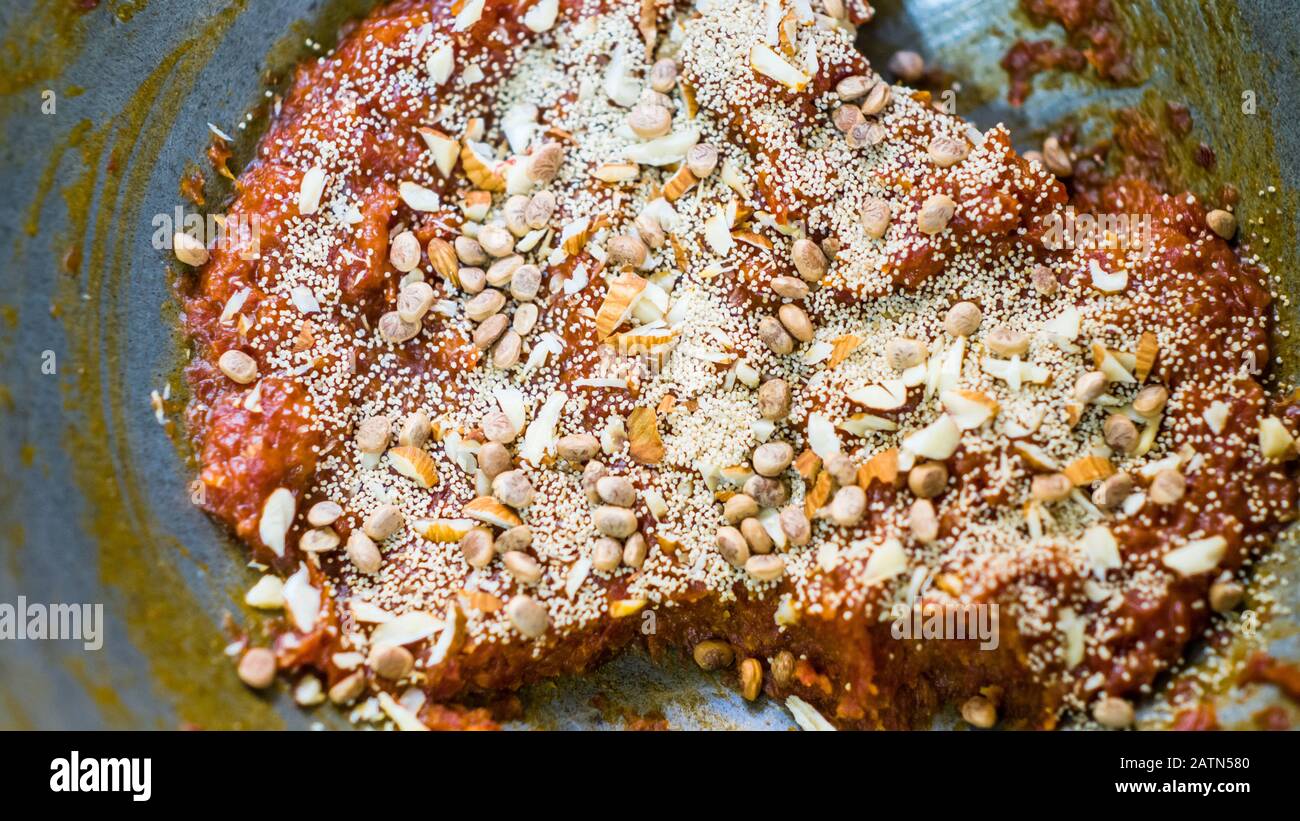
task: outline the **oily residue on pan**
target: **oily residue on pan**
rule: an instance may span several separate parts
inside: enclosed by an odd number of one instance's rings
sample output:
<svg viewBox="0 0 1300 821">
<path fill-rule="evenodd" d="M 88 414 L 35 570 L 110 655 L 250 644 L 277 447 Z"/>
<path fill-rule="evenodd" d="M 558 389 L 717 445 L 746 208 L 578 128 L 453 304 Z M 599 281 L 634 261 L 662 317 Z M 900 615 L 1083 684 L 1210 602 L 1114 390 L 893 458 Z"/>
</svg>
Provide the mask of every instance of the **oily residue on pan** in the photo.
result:
<svg viewBox="0 0 1300 821">
<path fill-rule="evenodd" d="M 66 206 L 67 234 L 55 239 L 57 249 L 77 247 L 85 254 L 80 276 L 64 276 L 57 281 L 53 309 L 64 323 L 68 358 L 80 364 L 62 384 L 66 425 L 62 444 L 73 467 L 73 477 L 87 506 L 85 529 L 95 541 L 101 579 L 108 590 L 114 591 L 132 642 L 147 659 L 157 694 L 172 706 L 181 722 L 207 727 L 275 726 L 280 722 L 270 707 L 211 673 L 226 639 L 189 591 L 173 559 L 182 546 L 164 537 L 140 491 L 139 472 L 126 441 L 125 421 L 142 403 L 138 386 L 123 384 L 124 359 L 130 341 L 121 320 L 131 293 L 124 271 L 129 264 L 129 245 L 149 178 L 177 111 L 245 3 L 238 1 L 210 20 L 160 62 L 117 115 L 99 127 L 77 128 L 66 148 L 74 148 L 81 168 L 61 190 Z M 97 688 L 87 687 L 109 724 L 133 724 L 129 714 Z M 31 213 L 39 212 L 44 192 L 39 191 Z M 85 671 L 82 682 L 94 681 L 93 671 Z"/>
<path fill-rule="evenodd" d="M 1147 134 L 1158 142 L 1159 169 L 1173 190 L 1189 190 L 1222 207 L 1236 196 L 1241 245 L 1260 258 L 1274 286 L 1280 331 L 1271 340 L 1277 354 L 1272 378 L 1280 395 L 1300 381 L 1300 341 L 1290 332 L 1300 287 L 1294 226 L 1300 205 L 1296 190 L 1285 185 L 1275 136 L 1281 124 L 1273 118 L 1278 104 L 1264 79 L 1275 75 L 1276 66 L 1267 64 L 1236 4 L 1225 0 L 1165 0 L 1156 8 L 1129 9 L 1124 16 L 1130 42 L 1147 55 L 1145 63 L 1154 73 L 1133 110 L 1116 113 L 1116 132 L 1147 130 L 1140 123 L 1156 125 Z M 1247 694 L 1231 676 L 1202 676 L 1226 659 L 1228 669 L 1240 666 L 1259 646 L 1234 634 L 1229 640 L 1207 640 L 1208 657 L 1171 676 L 1165 693 L 1173 703 L 1190 703 L 1196 699 L 1184 685 L 1195 678 L 1200 690 L 1238 700 Z M 1287 603 L 1294 598 L 1275 588 L 1277 580 L 1295 579 L 1300 571 L 1295 527 L 1282 534 L 1277 548 L 1255 574 L 1269 595 Z M 1170 104 L 1187 106 L 1193 120 L 1190 132 L 1181 137 L 1168 125 Z M 1261 633 L 1268 640 L 1285 639 L 1300 630 L 1292 619 L 1271 619 Z M 1212 149 L 1215 163 L 1203 163 L 1202 146 Z M 1115 158 L 1123 162 L 1124 146 L 1120 145 Z"/>
<path fill-rule="evenodd" d="M 86 510 L 84 530 L 93 540 L 102 580 L 119 606 L 133 645 L 148 659 L 156 694 L 170 705 L 183 725 L 213 728 L 282 726 L 272 706 L 212 671 L 226 668 L 222 650 L 229 637 L 191 592 L 174 559 L 187 551 L 158 525 L 154 507 L 141 493 L 140 466 L 127 441 L 126 422 L 147 400 L 147 386 L 126 384 L 122 377 L 131 339 L 123 323 L 132 293 L 126 273 L 147 186 L 180 107 L 191 94 L 230 27 L 248 5 L 238 0 L 201 24 L 142 81 L 121 109 L 104 124 L 81 120 L 49 146 L 38 184 L 22 210 L 22 233 L 11 252 L 21 262 L 25 245 L 42 231 L 42 214 L 55 194 L 63 205 L 50 243 L 61 270 L 53 290 L 49 311 L 64 324 L 67 360 L 80 364 L 62 383 L 65 424 L 60 437 Z M 96 12 L 63 14 L 72 4 L 57 3 L 33 12 L 25 42 L 10 34 L 0 48 L 20 70 L 8 73 L 0 86 L 0 120 L 19 103 L 17 95 L 59 78 L 81 52 L 89 13 L 112 13 L 124 22 L 145 6 L 140 2 L 115 2 Z M 342 23 L 374 5 L 368 0 L 333 0 L 317 11 L 311 23 L 298 22 L 267 55 L 268 83 L 305 56 L 304 39 L 330 43 Z M 72 671 L 109 726 L 140 726 L 122 703 L 96 683 L 95 661 Z M 235 150 L 241 165 L 249 158 L 268 111 L 260 104 Z M 178 337 L 168 381 L 180 389 L 167 406 L 183 406 L 185 381 L 179 378 L 185 355 Z M 0 495 L 0 514 L 12 541 L 21 530 L 21 513 Z M 41 724 L 14 703 L 4 710 L 13 726 Z M 222 202 L 231 188 L 218 178 L 207 185 L 209 202 Z M 176 326 L 176 304 L 170 301 L 161 308 L 164 327 Z M 242 600 L 242 589 L 225 589 L 219 593 L 233 603 Z M 170 276 L 160 255 L 156 274 Z M 173 437 L 184 459 L 188 456 L 179 437 Z M 10 562 L 16 581 L 21 567 L 16 560 Z"/>
<path fill-rule="evenodd" d="M 1252 33 L 1232 0 L 1164 0 L 1121 10 L 1126 40 L 1147 79 L 1131 109 L 1117 112 L 1101 98 L 1080 110 L 1077 120 L 1093 131 L 1142 131 L 1157 142 L 1155 166 L 1170 190 L 1189 191 L 1222 208 L 1237 190 L 1241 246 L 1262 259 L 1278 288 L 1280 318 L 1289 317 L 1300 283 L 1295 271 L 1298 250 L 1293 228 L 1300 204 L 1296 191 L 1282 184 L 1283 172 L 1278 162 L 1276 99 L 1266 80 L 1275 70 L 1252 39 Z M 1273 340 L 1281 365 L 1274 374 L 1285 386 L 1300 380 L 1300 339 L 1278 333 Z M 1169 124 L 1169 106 L 1186 106 L 1191 119 L 1191 131 L 1181 138 Z M 1120 142 L 1111 156 L 1120 162 L 1138 152 Z M 1202 150 L 1209 149 L 1214 161 L 1205 163 Z M 1139 118 L 1152 128 L 1132 128 Z"/>
</svg>

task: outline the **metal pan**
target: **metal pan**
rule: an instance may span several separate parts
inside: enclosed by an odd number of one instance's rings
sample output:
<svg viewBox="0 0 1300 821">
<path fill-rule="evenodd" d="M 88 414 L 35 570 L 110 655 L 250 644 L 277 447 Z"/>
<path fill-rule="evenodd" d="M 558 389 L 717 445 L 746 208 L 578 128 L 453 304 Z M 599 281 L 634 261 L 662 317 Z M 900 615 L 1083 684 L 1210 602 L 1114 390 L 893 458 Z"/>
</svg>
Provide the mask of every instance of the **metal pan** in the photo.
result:
<svg viewBox="0 0 1300 821">
<path fill-rule="evenodd" d="M 364 13 L 366 0 L 108 0 L 83 13 L 70 2 L 10 0 L 0 6 L 0 184 L 0 284 L 0 602 L 103 604 L 102 647 L 89 651 L 79 642 L 9 641 L 0 642 L 0 728 L 297 728 L 348 725 L 334 709 L 301 710 L 286 693 L 260 698 L 239 685 L 225 656 L 224 614 L 255 623 L 240 601 L 252 579 L 238 547 L 188 501 L 193 468 L 174 436 L 184 399 L 171 277 L 164 257 L 151 243 L 158 215 L 171 215 L 183 202 L 177 183 L 203 156 L 212 123 L 238 138 L 234 169 L 249 157 L 268 86 L 316 43 L 330 44 L 341 22 Z M 1123 10 L 1139 35 L 1142 85 L 1114 90 L 1077 77 L 1044 78 L 1023 110 L 1001 103 L 1004 78 L 996 63 L 1008 44 L 1029 26 L 1008 0 L 886 0 L 861 42 L 878 64 L 896 47 L 916 48 L 964 77 L 958 111 L 984 126 L 1003 120 L 1027 146 L 1061 118 L 1075 118 L 1104 134 L 1107 110 L 1126 104 L 1157 111 L 1166 100 L 1189 103 L 1196 119 L 1193 139 L 1214 146 L 1219 160 L 1215 173 L 1179 166 L 1191 189 L 1204 193 L 1229 180 L 1239 186 L 1246 216 L 1263 221 L 1270 244 L 1256 246 L 1284 281 L 1283 290 L 1298 297 L 1295 184 L 1300 175 L 1300 58 L 1294 50 L 1299 25 L 1282 0 L 1134 2 Z M 747 705 L 734 692 L 683 663 L 656 666 L 634 652 L 585 678 L 538 685 L 526 694 L 528 727 L 620 727 L 627 716 L 662 716 L 672 727 L 793 727 L 787 713 L 769 702 Z M 1261 706 L 1287 703 L 1270 687 L 1233 688 L 1220 699 L 1220 723 L 1244 727 Z M 1282 616 L 1262 624 L 1255 645 L 1234 644 L 1228 655 L 1263 646 L 1280 659 L 1300 659 L 1294 619 Z M 1280 601 L 1295 606 L 1300 586 L 1295 543 L 1265 572 L 1290 583 L 1276 588 Z M 1283 343 L 1283 378 L 1300 374 L 1300 351 Z M 150 392 L 164 396 L 165 426 L 156 420 Z M 1258 100 L 1253 116 L 1240 112 L 1244 91 Z M 208 196 L 219 203 L 221 185 L 209 184 Z M 1160 696 L 1145 714 L 1161 715 Z M 1035 39 L 1060 32 L 1032 29 Z"/>
</svg>

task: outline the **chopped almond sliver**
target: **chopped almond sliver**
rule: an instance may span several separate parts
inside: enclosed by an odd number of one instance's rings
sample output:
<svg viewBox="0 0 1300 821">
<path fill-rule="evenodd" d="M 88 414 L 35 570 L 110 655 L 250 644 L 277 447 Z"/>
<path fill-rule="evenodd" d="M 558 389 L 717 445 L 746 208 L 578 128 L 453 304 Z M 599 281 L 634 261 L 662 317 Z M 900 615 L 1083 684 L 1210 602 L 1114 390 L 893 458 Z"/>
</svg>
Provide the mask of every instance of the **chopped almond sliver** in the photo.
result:
<svg viewBox="0 0 1300 821">
<path fill-rule="evenodd" d="M 500 610 L 505 604 L 502 600 L 491 594 L 477 590 L 463 590 L 459 593 L 462 609 L 473 610 L 483 613 L 494 613 Z"/>
<path fill-rule="evenodd" d="M 907 386 L 900 380 L 887 380 L 879 384 L 867 385 L 850 391 L 846 394 L 849 400 L 872 410 L 883 411 L 898 410 L 906 404 L 908 396 Z"/>
<path fill-rule="evenodd" d="M 670 203 L 674 202 L 694 187 L 698 183 L 698 179 L 684 163 L 664 185 L 663 196 Z"/>
<path fill-rule="evenodd" d="M 470 190 L 464 194 L 461 204 L 462 212 L 467 219 L 477 222 L 484 220 L 491 208 L 492 196 L 491 192 L 483 190 Z"/>
<path fill-rule="evenodd" d="M 467 503 L 462 512 L 465 516 L 505 530 L 521 525 L 522 521 L 516 513 L 493 497 L 487 496 L 480 496 Z"/>
<path fill-rule="evenodd" d="M 1098 343 L 1093 343 L 1091 350 L 1094 366 L 1104 374 L 1108 381 L 1123 384 L 1132 383 L 1136 381 L 1117 353 L 1106 348 Z"/>
<path fill-rule="evenodd" d="M 410 446 L 394 447 L 388 451 L 388 456 L 393 467 L 402 475 L 411 479 L 424 488 L 431 488 L 438 484 L 439 478 L 434 461 L 428 452 L 421 448 Z"/>
<path fill-rule="evenodd" d="M 806 449 L 795 459 L 794 466 L 796 470 L 805 482 L 811 482 L 821 468 L 821 459 L 810 449 Z"/>
<path fill-rule="evenodd" d="M 611 601 L 609 607 L 609 612 L 612 619 L 624 618 L 635 614 L 644 608 L 649 600 L 642 598 L 636 598 L 634 599 L 620 599 Z"/>
<path fill-rule="evenodd" d="M 663 458 L 665 451 L 657 427 L 657 417 L 654 409 L 642 407 L 634 409 L 628 417 L 627 424 L 630 452 L 633 459 L 643 464 L 658 464 Z"/>
<path fill-rule="evenodd" d="M 1104 457 L 1093 455 L 1087 455 L 1072 462 L 1064 468 L 1064 473 L 1076 487 L 1086 485 L 1096 481 L 1104 480 L 1116 472 L 1114 467 L 1110 461 Z"/>
<path fill-rule="evenodd" d="M 959 429 L 969 430 L 978 428 L 995 416 L 1000 408 L 999 403 L 980 391 L 960 390 L 942 391 L 940 398 L 946 410 L 951 414 Z"/>
<path fill-rule="evenodd" d="M 1269 416 L 1260 419 L 1258 427 L 1258 439 L 1261 452 L 1265 458 L 1276 460 L 1287 460 L 1296 457 L 1295 440 L 1293 436 L 1276 416 Z"/>
<path fill-rule="evenodd" d="M 1055 471 L 1059 469 L 1058 463 L 1038 445 L 1027 442 L 1017 442 L 1012 445 L 1015 450 L 1028 464 L 1032 469 L 1042 471 Z"/>
<path fill-rule="evenodd" d="M 327 181 L 327 176 L 325 170 L 318 166 L 313 166 L 304 175 L 300 183 L 298 202 L 299 213 L 303 215 L 312 215 L 318 210 Z"/>
<path fill-rule="evenodd" d="M 963 583 L 960 577 L 952 573 L 940 573 L 935 578 L 935 586 L 953 596 L 961 597 L 964 587 Z"/>
<path fill-rule="evenodd" d="M 1152 371 L 1158 352 L 1158 342 L 1155 334 L 1149 331 L 1144 331 L 1140 338 L 1136 354 L 1136 361 L 1134 374 L 1139 382 L 1144 382 Z"/>
<path fill-rule="evenodd" d="M 807 493 L 805 499 L 805 513 L 809 519 L 814 518 L 817 512 L 829 502 L 831 494 L 832 478 L 829 471 L 822 470 L 818 475 L 812 487 Z"/>
<path fill-rule="evenodd" d="M 444 177 L 450 176 L 455 167 L 461 149 L 456 139 L 438 130 L 427 127 L 420 127 L 419 132 L 434 158 L 435 165 Z"/>
<path fill-rule="evenodd" d="M 617 183 L 631 181 L 638 177 L 640 170 L 638 164 L 627 162 L 606 162 L 597 167 L 593 173 L 596 178 L 606 183 Z"/>
<path fill-rule="evenodd" d="M 693 87 L 688 83 L 683 81 L 678 83 L 683 100 L 686 115 L 688 119 L 694 119 L 697 113 L 699 108 Z"/>
<path fill-rule="evenodd" d="M 641 0 L 637 27 L 645 43 L 645 57 L 648 62 L 653 56 L 658 33 L 658 28 L 657 24 L 658 12 L 657 0 Z"/>
<path fill-rule="evenodd" d="M 931 459 L 945 460 L 955 452 L 960 443 L 960 429 L 950 415 L 943 414 L 931 424 L 913 433 L 904 439 L 903 447 L 913 454 Z"/>
<path fill-rule="evenodd" d="M 899 478 L 898 448 L 891 448 L 875 454 L 864 464 L 859 468 L 857 476 L 857 484 L 866 491 L 873 481 L 878 481 L 887 486 L 896 486 Z"/>
<path fill-rule="evenodd" d="M 1227 541 L 1223 536 L 1214 536 L 1208 538 L 1190 541 L 1178 548 L 1171 550 L 1162 557 L 1162 564 L 1183 577 L 1190 577 L 1216 569 L 1226 553 Z"/>
<path fill-rule="evenodd" d="M 436 519 L 422 519 L 412 522 L 411 527 L 419 535 L 425 539 L 437 543 L 456 543 L 473 527 L 473 521 L 466 519 L 453 519 L 440 518 Z"/>
<path fill-rule="evenodd" d="M 663 552 L 668 555 L 674 555 L 680 547 L 680 542 L 674 538 L 664 534 L 655 533 L 655 539 L 656 543 Z"/>
<path fill-rule="evenodd" d="M 296 501 L 291 491 L 285 488 L 277 488 L 265 499 L 259 518 L 259 536 L 264 544 L 278 556 L 283 556 L 285 551 L 285 538 L 292 525 L 296 510 Z"/>
<path fill-rule="evenodd" d="M 750 64 L 754 71 L 776 81 L 794 91 L 800 91 L 810 82 L 811 77 L 785 60 L 780 54 L 764 43 L 757 43 L 750 50 Z"/>
<path fill-rule="evenodd" d="M 843 362 L 863 341 L 860 337 L 852 334 L 846 334 L 838 337 L 832 342 L 833 347 L 826 368 L 833 369 Z"/>
<path fill-rule="evenodd" d="M 504 192 L 506 188 L 505 178 L 493 168 L 488 165 L 488 161 L 479 156 L 472 143 L 468 140 L 463 143 L 460 154 L 461 161 L 467 175 L 477 188 L 492 192 Z"/>
<path fill-rule="evenodd" d="M 610 281 L 608 291 L 597 313 L 595 321 L 598 340 L 603 340 L 612 334 L 630 315 L 634 303 L 647 286 L 646 280 L 631 272 L 624 272 Z"/>
<path fill-rule="evenodd" d="M 739 230 L 732 230 L 732 236 L 735 240 L 763 250 L 770 251 L 774 247 L 772 241 L 766 237 L 751 231 Z"/>
</svg>

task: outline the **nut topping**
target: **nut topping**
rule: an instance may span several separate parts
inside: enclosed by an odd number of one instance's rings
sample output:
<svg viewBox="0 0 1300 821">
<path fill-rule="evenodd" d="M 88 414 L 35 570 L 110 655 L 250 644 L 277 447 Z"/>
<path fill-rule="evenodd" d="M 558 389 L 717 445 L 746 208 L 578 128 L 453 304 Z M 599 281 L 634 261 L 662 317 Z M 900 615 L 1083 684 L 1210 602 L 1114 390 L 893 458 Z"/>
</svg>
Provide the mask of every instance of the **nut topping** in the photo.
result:
<svg viewBox="0 0 1300 821">
<path fill-rule="evenodd" d="M 411 231 L 403 231 L 393 238 L 389 251 L 389 262 L 400 272 L 405 273 L 409 272 L 418 266 L 421 258 L 421 251 L 418 239 Z"/>
<path fill-rule="evenodd" d="M 749 546 L 741 531 L 734 527 L 729 526 L 718 529 L 716 536 L 716 543 L 720 553 L 734 568 L 742 569 L 749 558 Z"/>
<path fill-rule="evenodd" d="M 381 337 L 387 342 L 394 345 L 403 343 L 417 336 L 421 329 L 420 323 L 404 320 L 396 310 L 381 315 L 378 324 L 378 329 Z"/>
<path fill-rule="evenodd" d="M 836 524 L 843 527 L 851 527 L 859 524 L 866 511 L 866 499 L 864 491 L 856 485 L 841 487 L 835 494 L 829 507 L 829 514 L 832 521 Z"/>
<path fill-rule="evenodd" d="M 718 152 L 716 148 L 706 143 L 699 143 L 688 150 L 685 162 L 688 169 L 697 179 L 703 179 L 709 176 L 716 168 L 718 161 Z"/>
<path fill-rule="evenodd" d="M 927 353 L 925 344 L 918 340 L 907 338 L 893 338 L 886 344 L 885 353 L 886 360 L 892 369 L 899 371 L 903 371 L 921 364 L 925 361 Z"/>
<path fill-rule="evenodd" d="M 788 468 L 793 461 L 794 455 L 793 448 L 786 442 L 769 442 L 761 445 L 753 452 L 752 461 L 755 471 L 763 476 L 770 477 L 778 476 Z"/>
<path fill-rule="evenodd" d="M 927 152 L 932 162 L 941 168 L 947 168 L 963 161 L 969 155 L 969 146 L 963 141 L 944 136 L 936 136 L 930 141 Z"/>
<path fill-rule="evenodd" d="M 758 407 L 760 414 L 764 419 L 775 420 L 783 419 L 789 414 L 791 405 L 791 391 L 788 383 L 782 379 L 776 378 L 768 380 L 761 385 L 758 392 Z"/>
<path fill-rule="evenodd" d="M 752 554 L 763 554 L 771 552 L 773 548 L 772 539 L 760 522 L 755 518 L 747 518 L 742 521 L 739 528 L 747 543 Z"/>
<path fill-rule="evenodd" d="M 528 161 L 527 172 L 529 177 L 534 183 L 547 184 L 557 176 L 564 159 L 564 148 L 557 142 L 548 142 L 533 152 Z"/>
<path fill-rule="evenodd" d="M 474 527 L 465 532 L 461 538 L 458 545 L 462 555 L 467 563 L 473 567 L 480 568 L 488 566 L 496 554 L 493 537 L 491 531 L 484 527 Z"/>
<path fill-rule="evenodd" d="M 501 292 L 494 289 L 487 289 L 476 295 L 465 304 L 465 312 L 468 319 L 475 322 L 482 322 L 498 312 L 505 306 L 506 298 Z"/>
<path fill-rule="evenodd" d="M 868 199 L 862 210 L 860 220 L 864 230 L 868 236 L 874 239 L 881 239 L 887 234 L 892 214 L 889 202 L 876 196 Z"/>
<path fill-rule="evenodd" d="M 945 230 L 955 213 L 956 204 L 947 194 L 935 194 L 925 200 L 917 216 L 917 227 L 922 233 L 934 235 Z"/>
<path fill-rule="evenodd" d="M 647 140 L 666 135 L 671 129 L 672 115 L 668 108 L 658 104 L 641 104 L 634 107 L 629 114 L 627 120 L 628 125 L 638 137 Z"/>
<path fill-rule="evenodd" d="M 804 343 L 812 341 L 814 334 L 814 330 L 807 313 L 799 306 L 788 303 L 780 306 L 778 310 L 778 318 L 781 324 L 792 337 L 800 342 Z"/>
<path fill-rule="evenodd" d="M 218 366 L 222 373 L 237 384 L 248 384 L 256 380 L 258 376 L 258 367 L 256 361 L 250 356 L 242 351 L 233 349 L 225 351 L 219 358 Z"/>
<path fill-rule="evenodd" d="M 795 241 L 792 248 L 792 260 L 800 276 L 809 283 L 816 283 L 825 275 L 828 269 L 828 261 L 825 255 L 816 243 L 808 239 L 800 239 Z"/>
<path fill-rule="evenodd" d="M 794 340 L 777 318 L 765 315 L 760 321 L 758 327 L 758 336 L 771 351 L 779 355 L 788 355 L 794 350 Z"/>
<path fill-rule="evenodd" d="M 944 320 L 944 328 L 951 335 L 955 337 L 968 336 L 974 333 L 979 327 L 982 317 L 982 312 L 978 306 L 968 301 L 962 301 L 955 304 L 949 308 Z"/>
</svg>

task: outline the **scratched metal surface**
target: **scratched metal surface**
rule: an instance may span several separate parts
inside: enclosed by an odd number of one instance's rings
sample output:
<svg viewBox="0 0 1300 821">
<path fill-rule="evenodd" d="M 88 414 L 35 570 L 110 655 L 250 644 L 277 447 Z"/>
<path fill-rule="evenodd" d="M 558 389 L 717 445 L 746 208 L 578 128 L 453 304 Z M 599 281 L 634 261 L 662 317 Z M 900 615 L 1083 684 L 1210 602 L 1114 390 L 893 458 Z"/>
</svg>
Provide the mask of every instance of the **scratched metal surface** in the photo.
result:
<svg viewBox="0 0 1300 821">
<path fill-rule="evenodd" d="M 0 6 L 0 42 L 7 61 L 0 91 L 0 341 L 0 602 L 102 602 L 106 613 L 104 648 L 93 653 L 59 641 L 0 643 L 0 727 L 63 728 L 276 727 L 347 726 L 330 708 L 302 712 L 283 691 L 264 699 L 242 689 L 223 655 L 222 613 L 247 622 L 239 597 L 254 577 L 223 534 L 186 500 L 192 470 L 151 414 L 148 392 L 176 382 L 177 361 L 165 259 L 151 246 L 152 218 L 181 204 L 176 183 L 189 163 L 201 163 L 211 121 L 230 133 L 263 95 L 263 70 L 286 66 L 309 34 L 322 39 L 365 0 L 111 0 L 73 21 L 42 0 L 10 0 Z M 1210 191 L 1215 180 L 1239 182 L 1246 196 L 1271 184 L 1280 188 L 1270 254 L 1277 270 L 1295 270 L 1295 182 L 1300 176 L 1297 26 L 1285 0 L 1253 0 L 1234 13 L 1232 3 L 1135 2 L 1130 13 L 1156 34 L 1142 52 L 1147 81 L 1139 88 L 1107 89 L 1070 77 L 1041 81 L 1023 111 L 1005 106 L 998 59 L 1026 22 L 1011 15 L 1014 0 L 888 0 L 861 43 L 879 64 L 896 47 L 916 48 L 964 77 L 958 111 L 983 126 L 1005 121 L 1026 147 L 1055 122 L 1122 104 L 1152 104 L 1167 98 L 1191 103 L 1198 135 L 1219 151 L 1218 174 L 1191 182 Z M 657 666 L 633 652 L 586 677 L 531 688 L 525 728 L 619 728 L 628 712 L 662 717 L 674 728 L 790 728 L 790 716 L 769 701 L 747 706 L 723 681 L 681 662 Z M 1278 700 L 1270 687 L 1228 697 L 1220 714 L 1225 724 L 1244 724 L 1252 711 Z M 1265 626 L 1265 643 L 1277 656 L 1300 659 L 1292 618 Z M 1262 114 L 1245 120 L 1234 109 L 1244 88 L 1258 93 Z M 1279 596 L 1294 605 L 1299 575 L 1292 560 L 1273 572 L 1289 581 Z M 41 114 L 41 93 L 56 93 L 56 113 Z M 59 364 L 54 375 L 40 369 L 48 350 Z M 1293 376 L 1300 358 L 1288 351 L 1285 370 Z"/>
</svg>

